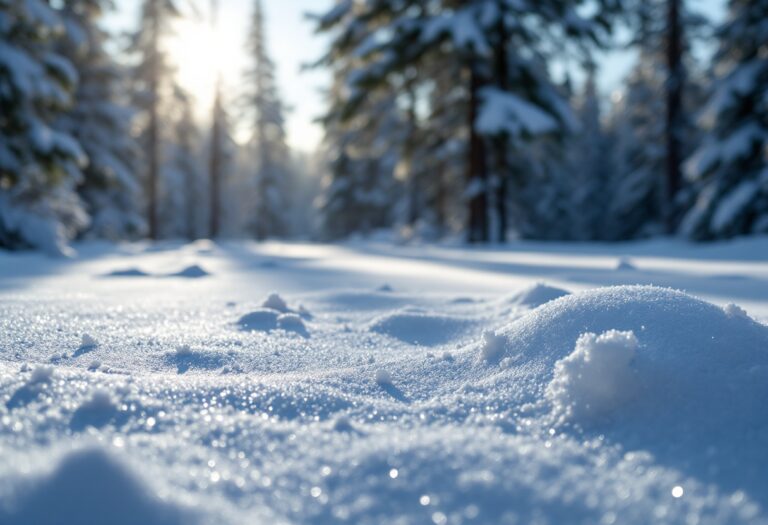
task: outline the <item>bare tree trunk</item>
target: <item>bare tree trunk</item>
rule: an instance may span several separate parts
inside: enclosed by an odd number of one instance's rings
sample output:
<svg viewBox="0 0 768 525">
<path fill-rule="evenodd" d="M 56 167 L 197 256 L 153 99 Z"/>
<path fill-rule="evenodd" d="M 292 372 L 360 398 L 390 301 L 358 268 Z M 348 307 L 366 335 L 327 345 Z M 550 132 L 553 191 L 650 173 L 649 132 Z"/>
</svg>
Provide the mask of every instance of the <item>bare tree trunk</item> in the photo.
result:
<svg viewBox="0 0 768 525">
<path fill-rule="evenodd" d="M 221 195 L 222 147 L 221 82 L 217 81 L 213 112 L 211 135 L 209 163 L 210 202 L 209 207 L 209 235 L 211 239 L 215 238 L 219 235 L 220 227 L 221 203 Z"/>
<path fill-rule="evenodd" d="M 682 144 L 680 135 L 682 131 L 683 109 L 682 99 L 684 82 L 684 72 L 682 60 L 682 45 L 681 0 L 667 0 L 667 42 L 666 49 L 668 73 L 666 89 L 666 164 L 665 201 L 664 216 L 667 233 L 672 234 L 676 230 L 675 199 L 680 186 L 681 178 Z"/>
<path fill-rule="evenodd" d="M 416 139 L 416 98 L 415 93 L 411 86 L 407 86 L 408 101 L 407 120 L 407 135 L 404 148 L 404 156 L 408 167 L 407 180 L 408 203 L 407 222 L 410 227 L 414 227 L 419 219 L 421 214 L 419 198 L 419 182 L 417 173 L 414 170 L 413 157 L 413 153 L 416 148 L 414 143 Z"/>
<path fill-rule="evenodd" d="M 481 87 L 481 81 L 474 67 L 470 67 L 470 82 L 468 124 L 470 134 L 467 166 L 468 214 L 467 241 L 471 243 L 487 242 L 489 238 L 488 232 L 487 201 L 487 174 L 484 142 L 482 136 L 477 132 L 476 123 L 479 106 L 478 92 Z"/>
<path fill-rule="evenodd" d="M 509 141 L 502 137 L 494 138 L 495 176 L 496 180 L 493 189 L 495 193 L 494 200 L 496 216 L 495 225 L 497 229 L 494 240 L 501 243 L 506 242 L 507 238 L 507 213 L 506 204 L 509 172 L 507 158 Z M 507 91 L 509 87 L 508 41 L 509 39 L 505 22 L 505 12 L 503 3 L 500 3 L 501 12 L 498 18 L 497 33 L 498 42 L 494 49 L 495 55 L 495 72 L 497 85 L 501 91 Z"/>
<path fill-rule="evenodd" d="M 160 164 L 159 104 L 160 64 L 160 55 L 159 46 L 161 9 L 159 5 L 159 0 L 155 0 L 152 21 L 152 52 L 151 75 L 149 88 L 150 102 L 147 135 L 148 142 L 147 146 L 148 166 L 147 182 L 148 188 L 148 216 L 149 238 L 156 241 L 159 236 L 158 211 L 158 191 Z"/>
</svg>

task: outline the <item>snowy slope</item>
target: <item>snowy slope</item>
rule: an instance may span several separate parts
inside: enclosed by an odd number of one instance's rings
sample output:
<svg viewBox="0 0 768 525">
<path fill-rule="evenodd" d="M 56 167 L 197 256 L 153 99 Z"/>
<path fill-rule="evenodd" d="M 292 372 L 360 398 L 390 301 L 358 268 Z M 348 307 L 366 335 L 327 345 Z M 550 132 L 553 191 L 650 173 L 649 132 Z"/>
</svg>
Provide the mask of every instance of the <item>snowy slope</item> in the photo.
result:
<svg viewBox="0 0 768 525">
<path fill-rule="evenodd" d="M 764 408 L 768 391 L 768 238 L 707 246 L 691 246 L 670 241 L 613 246 L 528 243 L 474 251 L 448 246 L 246 244 L 80 245 L 76 259 L 50 259 L 34 254 L 0 254 L 0 524 L 126 523 L 159 524 L 204 523 L 768 523 L 768 413 Z"/>
</svg>

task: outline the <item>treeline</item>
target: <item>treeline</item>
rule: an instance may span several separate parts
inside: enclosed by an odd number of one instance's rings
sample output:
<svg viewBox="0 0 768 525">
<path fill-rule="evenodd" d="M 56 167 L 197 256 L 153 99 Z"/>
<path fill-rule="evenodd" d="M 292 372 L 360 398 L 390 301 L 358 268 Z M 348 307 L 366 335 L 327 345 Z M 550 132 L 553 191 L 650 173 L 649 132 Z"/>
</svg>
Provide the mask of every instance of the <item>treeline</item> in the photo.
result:
<svg viewBox="0 0 768 525">
<path fill-rule="evenodd" d="M 276 88 L 274 67 L 265 44 L 263 12 L 259 1 L 254 2 L 251 29 L 244 44 L 251 64 L 231 93 L 219 77 L 210 119 L 197 119 L 193 97 L 176 81 L 173 60 L 166 49 L 177 19 L 191 15 L 215 22 L 215 12 L 201 13 L 199 3 L 177 0 L 142 0 L 136 30 L 122 37 L 108 34 L 102 27 L 104 14 L 114 7 L 111 0 L 0 0 L 0 248 L 32 247 L 61 252 L 73 238 L 137 239 L 188 238 L 246 235 L 259 237 L 291 234 L 306 227 L 301 223 L 313 195 L 298 174 L 301 169 L 285 142 L 284 108 Z M 244 146 L 232 141 L 233 127 L 236 123 L 246 126 L 250 139 Z M 229 115 L 234 112 L 242 118 L 238 123 Z"/>
<path fill-rule="evenodd" d="M 243 43 L 250 64 L 233 89 L 219 76 L 209 117 L 200 120 L 196 100 L 177 82 L 173 61 L 167 50 L 177 19 L 194 15 L 215 25 L 215 0 L 209 13 L 193 0 L 141 0 L 136 29 L 124 38 L 108 34 L 101 24 L 113 0 L 0 0 L 0 247 L 63 250 L 75 238 L 138 239 L 250 236 L 255 238 L 309 236 L 331 239 L 386 230 L 429 239 L 460 235 L 470 242 L 501 242 L 511 235 L 519 238 L 612 241 L 670 234 L 705 240 L 768 232 L 768 0 L 729 0 L 727 18 L 714 28 L 682 0 L 338 0 L 331 10 L 313 20 L 330 45 L 316 65 L 332 73 L 322 120 L 326 133 L 320 158 L 326 182 L 320 189 L 313 162 L 298 158 L 286 145 L 285 113 L 265 41 L 265 20 L 260 0 L 254 0 L 250 30 Z M 618 95 L 606 101 L 596 87 L 600 56 L 620 46 L 633 49 L 637 58 Z M 232 139 L 235 125 L 244 127 L 249 139 L 242 145 Z M 693 49 L 714 48 L 706 64 Z M 554 69 L 578 72 L 578 83 Z"/>
<path fill-rule="evenodd" d="M 768 231 L 768 0 L 730 0 L 726 20 L 713 28 L 683 0 L 344 0 L 316 20 L 318 31 L 329 36 L 332 44 L 318 64 L 333 71 L 324 145 L 330 170 L 321 204 L 325 235 L 337 237 L 395 227 L 429 238 L 461 234 L 470 242 L 504 241 L 510 233 L 523 239 L 620 240 L 676 233 L 699 241 Z M 603 101 L 596 90 L 597 55 L 620 46 L 636 50 L 637 59 L 618 97 Z M 576 63 L 585 80 L 576 90 L 568 76 L 552 76 L 553 68 Z M 698 37 L 704 46 L 717 46 L 710 63 L 703 63 L 691 52 Z M 616 35 L 619 26 L 632 37 L 621 43 Z"/>
</svg>

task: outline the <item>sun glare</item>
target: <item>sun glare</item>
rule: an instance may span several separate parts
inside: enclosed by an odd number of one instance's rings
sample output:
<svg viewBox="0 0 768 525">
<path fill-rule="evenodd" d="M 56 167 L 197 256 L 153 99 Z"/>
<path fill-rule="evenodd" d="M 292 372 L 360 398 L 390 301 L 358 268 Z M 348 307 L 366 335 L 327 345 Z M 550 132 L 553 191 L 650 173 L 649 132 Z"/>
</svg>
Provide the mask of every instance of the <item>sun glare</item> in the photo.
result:
<svg viewBox="0 0 768 525">
<path fill-rule="evenodd" d="M 206 20 L 183 20 L 176 25 L 174 35 L 168 42 L 170 60 L 177 69 L 177 77 L 181 86 L 192 95 L 197 113 L 202 116 L 207 116 L 212 103 L 215 84 L 220 74 L 225 84 L 229 84 L 242 72 L 244 65 L 244 43 L 238 40 L 239 32 L 222 29 L 213 29 Z"/>
</svg>

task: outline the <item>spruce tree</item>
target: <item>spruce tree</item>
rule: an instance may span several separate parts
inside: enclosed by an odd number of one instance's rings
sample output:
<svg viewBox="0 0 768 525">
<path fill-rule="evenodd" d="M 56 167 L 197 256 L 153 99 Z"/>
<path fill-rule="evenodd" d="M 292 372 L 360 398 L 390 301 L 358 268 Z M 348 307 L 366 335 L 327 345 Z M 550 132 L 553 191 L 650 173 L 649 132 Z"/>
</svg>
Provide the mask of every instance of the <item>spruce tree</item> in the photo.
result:
<svg viewBox="0 0 768 525">
<path fill-rule="evenodd" d="M 126 104 L 126 94 L 122 88 L 126 79 L 124 70 L 118 66 L 104 49 L 109 36 L 99 25 L 101 17 L 111 6 L 110 0 L 64 0 L 61 13 L 67 32 L 59 47 L 61 51 L 74 65 L 79 77 L 74 107 L 59 118 L 57 127 L 69 133 L 79 141 L 88 159 L 78 191 L 85 203 L 91 219 L 86 235 L 114 240 L 136 237 L 144 233 L 145 224 L 141 210 L 141 186 L 138 179 L 140 151 L 131 131 L 132 111 Z"/>
<path fill-rule="evenodd" d="M 55 51 L 54 47 L 64 28 L 58 13 L 43 0 L 0 0 L 0 246 L 10 248 L 35 247 L 58 253 L 66 250 L 66 241 L 87 224 L 87 218 L 74 189 L 83 177 L 80 170 L 87 158 L 76 140 L 71 134 L 53 126 L 56 119 L 71 106 L 77 81 L 77 72 L 67 60 Z"/>
<path fill-rule="evenodd" d="M 378 92 L 364 101 L 365 109 L 352 118 L 344 118 L 339 105 L 333 105 L 324 119 L 326 133 L 324 145 L 328 158 L 328 171 L 319 204 L 323 225 L 323 235 L 327 238 L 336 239 L 356 233 L 368 234 L 378 229 L 395 225 L 397 210 L 392 208 L 398 200 L 399 185 L 395 179 L 395 170 L 398 163 L 400 138 L 405 128 L 393 93 Z M 339 92 L 344 90 L 346 71 L 335 74 L 335 81 L 330 93 L 331 100 L 343 100 Z M 370 118 L 375 114 L 382 118 Z"/>
<path fill-rule="evenodd" d="M 611 123 L 616 178 L 613 184 L 608 237 L 612 239 L 628 239 L 670 232 L 678 222 L 685 190 L 680 179 L 681 161 L 695 148 L 698 137 L 689 115 L 695 104 L 697 92 L 687 72 L 696 68 L 689 50 L 692 39 L 703 22 L 702 18 L 690 10 L 687 4 L 673 0 L 640 0 L 630 5 L 634 31 L 633 46 L 638 49 L 637 61 L 627 78 L 623 95 L 612 116 Z"/>
<path fill-rule="evenodd" d="M 714 71 L 717 76 L 713 93 L 702 115 L 702 121 L 708 133 L 703 142 L 687 163 L 688 174 L 696 186 L 698 195 L 695 204 L 686 215 L 681 225 L 681 233 L 696 239 L 714 239 L 746 234 L 768 232 L 768 106 L 768 57 L 766 53 L 766 36 L 768 32 L 768 0 L 731 0 L 728 5 L 728 18 L 718 30 L 720 45 L 715 57 Z"/>
<path fill-rule="evenodd" d="M 490 225 L 494 225 L 493 239 L 503 241 L 507 228 L 506 221 L 507 187 L 526 174 L 513 172 L 509 156 L 511 150 L 525 150 L 524 145 L 535 136 L 569 132 L 574 121 L 566 103 L 548 76 L 547 63 L 553 42 L 573 50 L 601 39 L 607 26 L 603 17 L 610 9 L 598 10 L 598 19 L 586 19 L 576 10 L 581 2 L 545 1 L 478 0 L 462 2 L 447 0 L 432 2 L 372 0 L 363 4 L 341 2 L 317 22 L 319 29 L 333 34 L 331 46 L 324 63 L 350 59 L 348 113 L 359 112 L 372 89 L 397 89 L 406 85 L 429 88 L 433 80 L 423 73 L 433 69 L 426 65 L 436 60 L 461 65 L 462 72 L 458 79 L 464 86 L 465 105 L 464 140 L 466 182 L 463 193 L 467 203 L 466 222 L 467 241 L 484 242 L 492 238 Z M 612 7 L 613 2 L 601 2 L 601 7 Z"/>
</svg>

